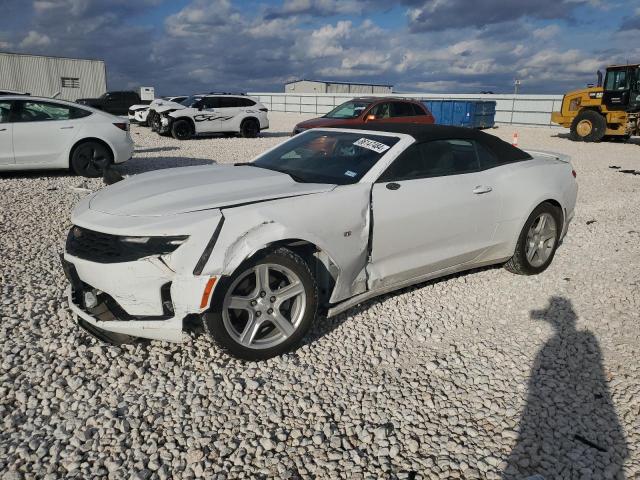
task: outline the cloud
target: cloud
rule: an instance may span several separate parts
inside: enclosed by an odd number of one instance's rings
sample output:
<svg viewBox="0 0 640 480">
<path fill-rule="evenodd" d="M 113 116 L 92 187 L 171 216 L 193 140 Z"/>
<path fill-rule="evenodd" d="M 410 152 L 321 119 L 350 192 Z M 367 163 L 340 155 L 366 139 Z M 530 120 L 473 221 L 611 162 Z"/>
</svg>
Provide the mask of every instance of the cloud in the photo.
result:
<svg viewBox="0 0 640 480">
<path fill-rule="evenodd" d="M 627 17 L 622 23 L 620 27 L 620 31 L 631 30 L 640 30 L 640 8 L 636 8 L 634 16 Z"/>
<path fill-rule="evenodd" d="M 25 48 L 39 47 L 43 47 L 47 46 L 51 44 L 51 39 L 47 35 L 36 32 L 38 31 L 30 30 L 27 35 L 20 43 L 20 47 Z"/>
<path fill-rule="evenodd" d="M 409 10 L 407 14 L 409 25 L 412 32 L 440 31 L 447 29 L 466 27 L 480 27 L 510 21 L 524 17 L 543 19 L 568 19 L 573 10 L 580 5 L 588 4 L 591 0 L 520 0 L 516 1 L 494 0 L 477 0 L 471 8 L 467 0 L 426 0 L 421 6 Z"/>
</svg>

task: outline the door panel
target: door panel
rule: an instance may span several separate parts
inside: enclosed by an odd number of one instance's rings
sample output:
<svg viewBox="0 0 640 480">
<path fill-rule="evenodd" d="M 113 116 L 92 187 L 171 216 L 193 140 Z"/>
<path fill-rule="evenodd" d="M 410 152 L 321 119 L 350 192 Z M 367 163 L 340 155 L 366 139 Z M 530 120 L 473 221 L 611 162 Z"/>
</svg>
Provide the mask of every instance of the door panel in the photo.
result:
<svg viewBox="0 0 640 480">
<path fill-rule="evenodd" d="M 12 102 L 8 101 L 0 101 L 0 165 L 14 164 L 13 137 L 12 139 L 13 124 L 9 123 L 11 111 Z"/>
<path fill-rule="evenodd" d="M 193 117 L 197 133 L 207 133 L 220 131 L 220 102 L 218 97 L 206 97 L 202 99 L 202 110 L 197 111 Z"/>
<path fill-rule="evenodd" d="M 16 109 L 13 136 L 15 163 L 19 165 L 48 164 L 54 167 L 64 166 L 68 161 L 67 153 L 73 141 L 77 137 L 80 126 L 77 120 L 70 120 L 71 110 L 66 106 L 50 102 L 26 101 L 20 101 Z"/>
<path fill-rule="evenodd" d="M 370 288 L 378 288 L 472 261 L 491 246 L 500 208 L 500 201 L 498 192 L 474 193 L 477 187 L 491 182 L 485 172 L 394 182 L 400 187 L 394 190 L 387 188 L 388 183 L 378 183 L 374 185 L 372 198 L 373 210 L 373 236 L 370 271 Z"/>
<path fill-rule="evenodd" d="M 12 134 L 13 129 L 13 125 L 9 123 L 0 123 L 0 165 L 10 165 L 15 163 L 14 154 Z"/>
</svg>

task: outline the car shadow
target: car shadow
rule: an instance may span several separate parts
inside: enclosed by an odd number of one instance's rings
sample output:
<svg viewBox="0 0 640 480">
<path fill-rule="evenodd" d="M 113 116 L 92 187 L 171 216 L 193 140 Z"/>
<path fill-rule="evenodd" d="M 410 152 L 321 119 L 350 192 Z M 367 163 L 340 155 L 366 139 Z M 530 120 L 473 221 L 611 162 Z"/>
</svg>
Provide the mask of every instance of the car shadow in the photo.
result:
<svg viewBox="0 0 640 480">
<path fill-rule="evenodd" d="M 135 157 L 126 163 L 115 166 L 115 169 L 122 174 L 127 175 L 134 175 L 146 172 L 172 168 L 191 166 L 211 165 L 215 165 L 217 161 L 199 158 L 185 157 Z"/>
<path fill-rule="evenodd" d="M 640 137 L 632 137 L 626 140 L 619 137 L 605 137 L 600 143 L 612 143 L 631 144 L 640 145 Z M 553 135 L 552 134 L 552 138 L 558 138 L 570 140 L 570 133 L 558 133 Z"/>
<path fill-rule="evenodd" d="M 8 171 L 0 172 L 0 179 L 24 179 L 40 177 L 54 178 L 61 177 L 72 177 L 83 178 L 76 175 L 68 169 L 55 169 L 45 170 L 36 169 L 32 170 Z"/>
<path fill-rule="evenodd" d="M 180 150 L 180 148 L 176 146 L 165 146 L 161 147 L 157 147 L 141 148 L 136 148 L 134 153 L 152 153 L 170 151 Z"/>
<path fill-rule="evenodd" d="M 624 479 L 623 464 L 629 452 L 623 429 L 618 419 L 608 386 L 610 379 L 604 371 L 601 350 L 597 339 L 591 331 L 576 329 L 577 316 L 570 301 L 563 297 L 552 297 L 547 308 L 541 311 L 531 311 L 530 316 L 533 321 L 545 321 L 554 328 L 554 334 L 539 351 L 532 367 L 528 385 L 528 396 L 519 425 L 517 441 L 509 456 L 503 475 L 504 479 L 544 478 L 548 479 L 565 478 Z"/>
<path fill-rule="evenodd" d="M 433 285 L 453 279 L 475 274 L 482 271 L 501 269 L 503 265 L 491 265 L 461 272 L 430 280 L 381 295 L 362 302 L 335 316 L 330 318 L 323 314 L 302 341 L 301 346 L 311 344 L 328 334 L 355 316 L 366 311 L 375 305 L 382 303 L 393 297 L 417 290 L 430 285 Z"/>
</svg>

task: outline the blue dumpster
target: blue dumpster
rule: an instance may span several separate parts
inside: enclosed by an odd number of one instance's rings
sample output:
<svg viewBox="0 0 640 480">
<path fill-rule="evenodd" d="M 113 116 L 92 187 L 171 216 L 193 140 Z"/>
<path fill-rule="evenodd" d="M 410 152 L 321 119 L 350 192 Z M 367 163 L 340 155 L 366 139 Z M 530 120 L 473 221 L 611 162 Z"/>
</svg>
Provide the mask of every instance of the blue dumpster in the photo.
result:
<svg viewBox="0 0 640 480">
<path fill-rule="evenodd" d="M 485 128 L 492 128 L 495 124 L 495 119 L 496 101 L 448 100 L 423 100 L 423 103 L 429 108 L 435 119 L 436 124 L 446 125 L 461 126 L 480 129 Z"/>
</svg>

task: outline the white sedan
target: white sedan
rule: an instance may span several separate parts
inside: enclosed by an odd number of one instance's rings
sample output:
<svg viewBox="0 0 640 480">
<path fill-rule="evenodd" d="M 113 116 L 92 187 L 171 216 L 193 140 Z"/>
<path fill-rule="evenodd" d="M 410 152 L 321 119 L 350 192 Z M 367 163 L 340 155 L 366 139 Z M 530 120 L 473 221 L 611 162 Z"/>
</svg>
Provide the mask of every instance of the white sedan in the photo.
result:
<svg viewBox="0 0 640 480">
<path fill-rule="evenodd" d="M 0 171 L 39 169 L 72 169 L 76 174 L 89 177 L 100 176 L 108 166 L 126 161 L 132 157 L 134 145 L 129 132 L 129 121 L 92 108 L 61 100 L 27 96 L 0 96 Z"/>
<path fill-rule="evenodd" d="M 188 167 L 138 175 L 87 196 L 74 210 L 63 265 L 70 282 L 69 301 L 79 325 L 100 338 L 120 343 L 135 337 L 180 341 L 185 320 L 201 318 L 213 339 L 228 352 L 243 359 L 262 359 L 283 353 L 298 344 L 316 318 L 319 309 L 331 316 L 374 296 L 448 274 L 491 264 L 502 264 L 513 273 L 528 275 L 541 273 L 549 266 L 574 214 L 577 191 L 576 176 L 567 157 L 555 154 L 522 151 L 488 134 L 471 129 L 425 125 L 380 124 L 363 127 L 309 130 L 267 151 L 251 163 L 228 166 Z"/>
</svg>

